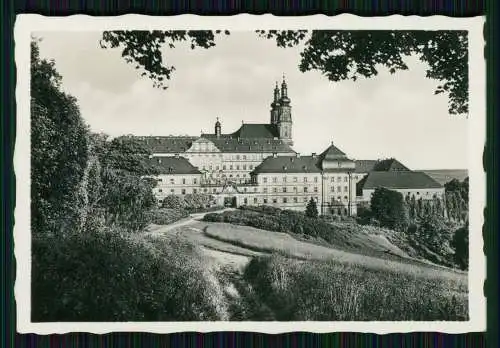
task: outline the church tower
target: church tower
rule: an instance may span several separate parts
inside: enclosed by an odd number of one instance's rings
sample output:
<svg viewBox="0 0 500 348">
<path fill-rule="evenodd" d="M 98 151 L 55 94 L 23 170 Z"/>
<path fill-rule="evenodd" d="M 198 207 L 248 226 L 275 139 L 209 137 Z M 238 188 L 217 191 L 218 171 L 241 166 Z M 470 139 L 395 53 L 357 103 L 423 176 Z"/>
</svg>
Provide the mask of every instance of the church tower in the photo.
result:
<svg viewBox="0 0 500 348">
<path fill-rule="evenodd" d="M 217 138 L 220 138 L 221 136 L 221 124 L 218 117 L 217 118 L 215 125 L 215 134 Z"/>
<path fill-rule="evenodd" d="M 280 95 L 280 91 L 278 86 L 278 82 L 276 82 L 276 85 L 274 91 L 274 98 L 272 103 L 271 104 L 271 124 L 277 125 L 279 117 L 279 113 L 280 101 L 279 103 Z"/>
<path fill-rule="evenodd" d="M 291 101 L 288 97 L 287 92 L 287 86 L 284 75 L 283 77 L 283 81 L 281 85 L 281 97 L 279 101 L 278 116 L 277 125 L 279 134 L 279 138 L 289 145 L 293 145 L 292 134 L 292 126 L 291 107 L 290 105 Z"/>
</svg>

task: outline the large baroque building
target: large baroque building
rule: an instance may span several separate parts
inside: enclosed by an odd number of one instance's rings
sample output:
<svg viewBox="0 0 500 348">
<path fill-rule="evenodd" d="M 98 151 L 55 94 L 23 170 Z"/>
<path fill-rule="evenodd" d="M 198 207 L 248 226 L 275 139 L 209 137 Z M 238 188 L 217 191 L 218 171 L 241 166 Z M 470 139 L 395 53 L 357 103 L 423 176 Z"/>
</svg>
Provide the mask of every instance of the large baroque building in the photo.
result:
<svg viewBox="0 0 500 348">
<path fill-rule="evenodd" d="M 356 215 L 357 203 L 369 201 L 375 187 L 386 187 L 406 193 L 411 192 L 416 193 L 424 198 L 443 193 L 445 188 L 423 173 L 413 172 L 394 159 L 378 161 L 356 161 L 350 158 L 333 144 L 320 153 L 303 156 L 293 150 L 291 101 L 288 95 L 287 85 L 284 79 L 280 87 L 276 84 L 271 107 L 270 124 L 259 124 L 243 123 L 239 129 L 232 133 L 222 133 L 222 123 L 216 119 L 213 133 L 196 136 L 156 136 L 134 137 L 143 143 L 152 153 L 151 161 L 155 162 L 161 170 L 155 190 L 159 203 L 168 195 L 179 195 L 205 193 L 213 195 L 218 204 L 237 206 L 244 205 L 270 205 L 286 209 L 303 210 L 311 198 L 317 201 L 320 214 Z"/>
</svg>

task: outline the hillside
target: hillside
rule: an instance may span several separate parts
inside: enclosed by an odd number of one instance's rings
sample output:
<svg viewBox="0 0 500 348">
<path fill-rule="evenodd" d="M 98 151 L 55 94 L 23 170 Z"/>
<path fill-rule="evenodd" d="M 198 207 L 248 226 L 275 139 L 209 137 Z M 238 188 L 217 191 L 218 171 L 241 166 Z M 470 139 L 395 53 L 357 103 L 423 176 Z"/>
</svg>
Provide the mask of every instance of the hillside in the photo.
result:
<svg viewBox="0 0 500 348">
<path fill-rule="evenodd" d="M 438 182 L 443 185 L 447 182 L 451 181 L 452 179 L 456 179 L 462 182 L 468 175 L 468 170 L 464 169 L 437 169 L 435 170 L 419 170 L 425 173 Z"/>
</svg>

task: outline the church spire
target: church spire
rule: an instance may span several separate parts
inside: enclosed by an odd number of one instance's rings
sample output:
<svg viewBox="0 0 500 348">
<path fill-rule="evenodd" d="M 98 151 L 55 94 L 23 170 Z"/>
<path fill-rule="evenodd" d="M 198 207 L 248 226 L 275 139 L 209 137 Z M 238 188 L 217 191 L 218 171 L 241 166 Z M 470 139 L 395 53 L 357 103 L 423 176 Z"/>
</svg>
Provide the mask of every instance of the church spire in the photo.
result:
<svg viewBox="0 0 500 348">
<path fill-rule="evenodd" d="M 281 98 L 280 100 L 282 104 L 286 104 L 285 105 L 290 103 L 290 99 L 288 98 L 287 91 L 287 84 L 285 79 L 285 75 L 283 73 L 283 81 L 281 85 Z"/>
<path fill-rule="evenodd" d="M 274 91 L 274 102 L 278 102 L 280 98 L 280 91 L 278 86 L 278 82 L 276 80 L 276 83 Z"/>
</svg>

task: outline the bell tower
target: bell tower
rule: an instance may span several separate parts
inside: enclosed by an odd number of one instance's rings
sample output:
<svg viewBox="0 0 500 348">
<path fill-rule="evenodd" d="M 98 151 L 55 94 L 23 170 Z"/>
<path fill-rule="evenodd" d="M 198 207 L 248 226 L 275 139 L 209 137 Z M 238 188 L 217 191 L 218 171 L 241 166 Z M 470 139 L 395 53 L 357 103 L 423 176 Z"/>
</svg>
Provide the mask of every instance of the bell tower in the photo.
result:
<svg viewBox="0 0 500 348">
<path fill-rule="evenodd" d="M 275 125 L 278 123 L 280 102 L 279 103 L 280 95 L 280 91 L 278 86 L 278 82 L 276 82 L 276 85 L 274 91 L 274 98 L 272 103 L 271 104 L 271 121 L 270 123 Z"/>
<path fill-rule="evenodd" d="M 293 145 L 292 134 L 292 128 L 291 105 L 290 106 L 291 101 L 288 97 L 287 90 L 287 84 L 285 80 L 285 76 L 283 76 L 283 81 L 281 85 L 281 95 L 279 100 L 278 115 L 277 125 L 279 134 L 279 138 L 289 145 Z"/>
</svg>

